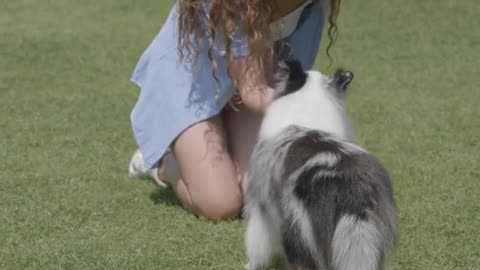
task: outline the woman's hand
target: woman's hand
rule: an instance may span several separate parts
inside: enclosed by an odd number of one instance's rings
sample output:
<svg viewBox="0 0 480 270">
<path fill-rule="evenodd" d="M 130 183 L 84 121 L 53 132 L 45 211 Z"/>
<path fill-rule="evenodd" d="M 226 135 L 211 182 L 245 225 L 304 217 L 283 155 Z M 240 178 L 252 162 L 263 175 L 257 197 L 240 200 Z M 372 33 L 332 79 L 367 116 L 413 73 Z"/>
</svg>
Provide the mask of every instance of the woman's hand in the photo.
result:
<svg viewBox="0 0 480 270">
<path fill-rule="evenodd" d="M 252 111 L 260 113 L 264 113 L 272 101 L 275 92 L 272 86 L 273 84 L 273 76 L 274 64 L 267 62 L 266 60 L 264 65 L 266 68 L 261 69 L 258 65 L 247 60 L 248 59 L 243 57 L 241 58 L 233 58 L 231 61 L 231 71 L 232 79 L 236 82 L 236 86 L 241 99 L 246 108 Z"/>
</svg>

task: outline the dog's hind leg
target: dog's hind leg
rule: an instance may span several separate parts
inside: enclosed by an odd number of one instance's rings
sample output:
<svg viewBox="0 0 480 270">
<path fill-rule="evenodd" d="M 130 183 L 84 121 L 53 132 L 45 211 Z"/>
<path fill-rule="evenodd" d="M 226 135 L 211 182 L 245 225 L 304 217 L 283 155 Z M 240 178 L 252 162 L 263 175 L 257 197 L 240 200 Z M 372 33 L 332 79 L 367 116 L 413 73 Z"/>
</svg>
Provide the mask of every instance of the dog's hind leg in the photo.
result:
<svg viewBox="0 0 480 270">
<path fill-rule="evenodd" d="M 248 261 L 246 268 L 250 270 L 264 269 L 270 265 L 275 256 L 279 254 L 279 248 L 281 248 L 281 244 L 279 240 L 278 230 L 271 220 L 271 218 L 259 207 L 255 207 L 249 212 L 248 219 L 248 223 L 246 231 L 245 242 L 246 250 Z"/>
<path fill-rule="evenodd" d="M 285 222 L 283 230 L 283 245 L 288 262 L 290 266 L 290 270 L 326 270 L 326 264 L 323 259 L 323 257 L 319 252 L 315 242 L 316 241 L 309 237 L 314 237 L 311 233 L 311 228 L 307 219 L 305 219 L 294 221 L 289 217 Z"/>
</svg>

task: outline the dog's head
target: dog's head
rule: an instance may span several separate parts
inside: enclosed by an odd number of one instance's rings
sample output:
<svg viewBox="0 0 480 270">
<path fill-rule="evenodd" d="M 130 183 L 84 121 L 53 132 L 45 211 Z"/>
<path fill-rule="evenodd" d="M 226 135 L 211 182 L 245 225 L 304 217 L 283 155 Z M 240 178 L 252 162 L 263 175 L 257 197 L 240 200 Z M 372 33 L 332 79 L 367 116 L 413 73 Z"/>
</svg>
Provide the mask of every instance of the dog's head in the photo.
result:
<svg viewBox="0 0 480 270">
<path fill-rule="evenodd" d="M 353 77 L 353 72 L 339 69 L 334 73 L 333 77 L 329 77 L 317 71 L 305 71 L 302 67 L 300 62 L 294 60 L 290 60 L 279 64 L 276 76 L 277 82 L 275 98 L 267 111 L 262 130 L 263 134 L 269 134 L 290 125 L 296 125 L 329 132 L 346 139 L 351 139 L 351 130 L 349 121 L 346 112 L 346 94 Z"/>
<path fill-rule="evenodd" d="M 276 99 L 301 91 L 310 91 L 309 95 L 330 95 L 338 100 L 331 102 L 343 102 L 347 90 L 354 77 L 353 72 L 340 69 L 337 70 L 332 78 L 330 78 L 317 71 L 305 71 L 302 67 L 301 63 L 295 60 L 289 60 L 285 62 L 280 62 L 276 77 L 278 81 L 277 88 L 278 93 Z"/>
</svg>

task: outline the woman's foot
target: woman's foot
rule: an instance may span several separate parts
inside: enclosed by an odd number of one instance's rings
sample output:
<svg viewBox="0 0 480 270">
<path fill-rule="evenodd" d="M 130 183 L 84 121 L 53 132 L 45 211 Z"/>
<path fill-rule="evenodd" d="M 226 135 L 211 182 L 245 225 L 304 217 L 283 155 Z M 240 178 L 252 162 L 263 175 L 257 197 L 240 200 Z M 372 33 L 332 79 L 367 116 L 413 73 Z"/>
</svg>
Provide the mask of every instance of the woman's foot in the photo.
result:
<svg viewBox="0 0 480 270">
<path fill-rule="evenodd" d="M 159 162 L 159 165 L 153 168 L 149 168 L 145 163 L 143 156 L 138 148 L 133 155 L 130 162 L 128 172 L 129 177 L 132 178 L 148 179 L 152 179 L 160 186 L 165 188 L 169 186 L 168 182 L 167 182 L 162 179 L 167 179 L 164 166 L 162 161 Z"/>
</svg>

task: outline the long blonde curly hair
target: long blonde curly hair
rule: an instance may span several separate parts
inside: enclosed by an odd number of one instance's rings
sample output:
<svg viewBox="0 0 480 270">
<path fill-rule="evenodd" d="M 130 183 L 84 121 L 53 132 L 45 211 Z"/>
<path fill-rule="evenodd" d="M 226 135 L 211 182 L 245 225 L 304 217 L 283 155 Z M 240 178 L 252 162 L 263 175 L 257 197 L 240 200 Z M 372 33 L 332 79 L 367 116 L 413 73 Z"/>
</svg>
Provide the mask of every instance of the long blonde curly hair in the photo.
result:
<svg viewBox="0 0 480 270">
<path fill-rule="evenodd" d="M 213 67 L 213 77 L 218 81 L 216 74 L 218 66 L 214 56 L 215 42 L 220 34 L 225 42 L 227 69 L 229 76 L 232 58 L 231 55 L 231 47 L 235 31 L 239 27 L 243 27 L 249 46 L 249 53 L 247 60 L 254 64 L 262 70 L 266 61 L 266 56 L 273 56 L 274 48 L 274 43 L 271 39 L 271 35 L 269 26 L 272 18 L 272 6 L 268 3 L 272 1 L 258 0 L 208 0 L 178 0 L 179 6 L 179 15 L 178 22 L 180 31 L 178 43 L 178 49 L 182 59 L 193 57 L 194 59 L 198 53 L 201 41 L 208 33 L 210 41 L 208 51 L 208 55 Z M 337 17 L 339 14 L 341 0 L 320 0 L 323 1 L 329 1 L 328 34 L 330 41 L 327 47 L 327 53 L 330 58 L 329 50 L 334 43 L 336 38 L 337 28 Z M 207 2 L 209 5 L 209 12 L 208 16 L 207 29 L 205 29 L 205 13 Z"/>
</svg>

